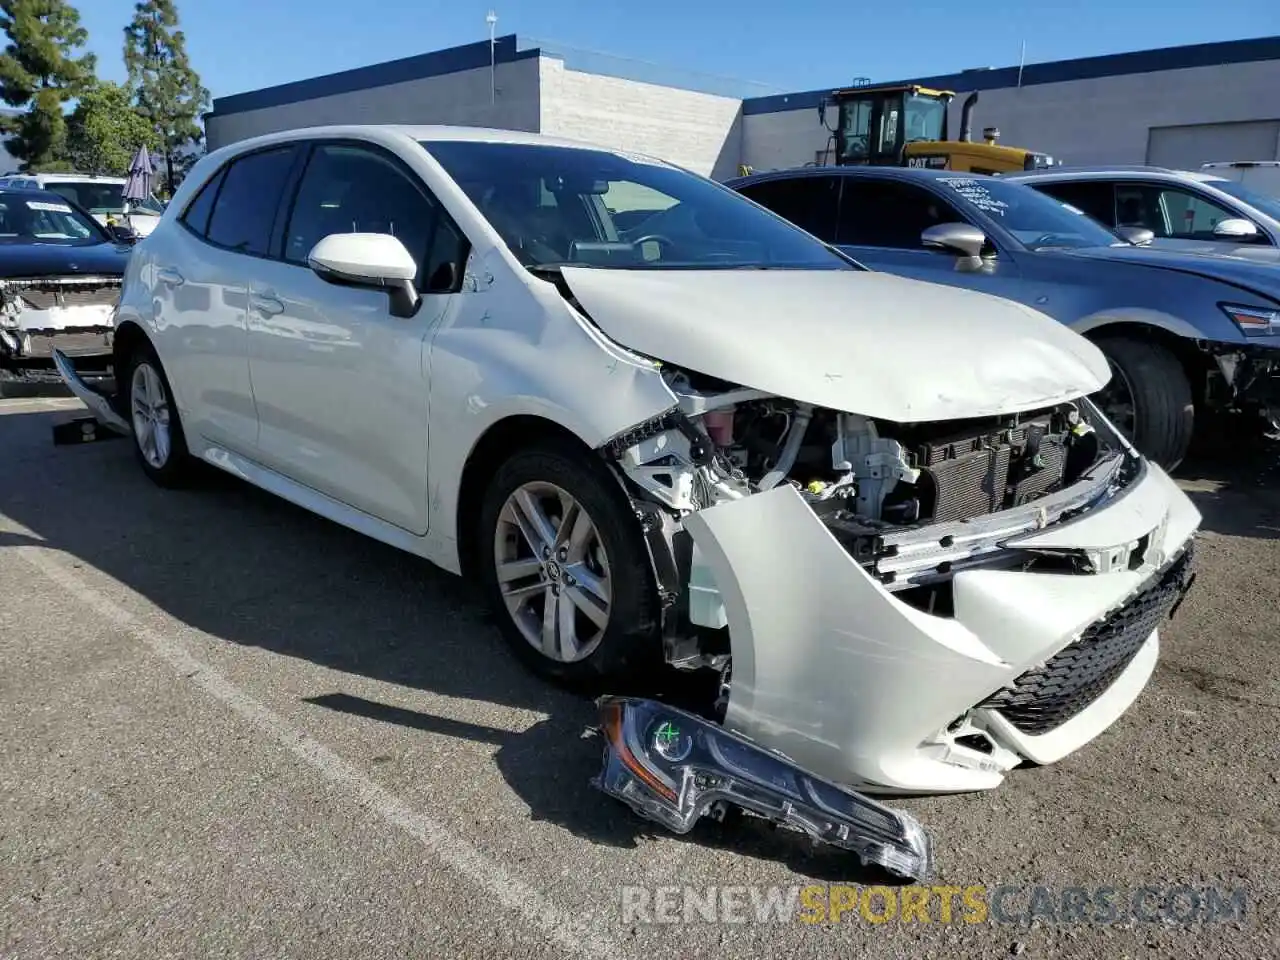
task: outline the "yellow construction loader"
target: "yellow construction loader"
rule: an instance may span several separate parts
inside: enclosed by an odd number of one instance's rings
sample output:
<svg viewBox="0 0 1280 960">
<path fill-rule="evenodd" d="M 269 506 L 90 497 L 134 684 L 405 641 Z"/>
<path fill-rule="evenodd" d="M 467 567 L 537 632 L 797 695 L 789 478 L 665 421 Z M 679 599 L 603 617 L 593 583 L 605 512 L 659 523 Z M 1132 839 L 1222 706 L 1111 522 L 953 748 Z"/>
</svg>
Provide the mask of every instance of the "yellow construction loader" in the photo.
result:
<svg viewBox="0 0 1280 960">
<path fill-rule="evenodd" d="M 992 126 L 983 130 L 983 143 L 971 140 L 971 116 L 979 94 L 973 91 L 963 103 L 958 139 L 949 139 L 948 108 L 955 92 L 932 89 L 915 84 L 874 85 L 865 84 L 834 91 L 818 105 L 820 122 L 832 133 L 830 149 L 835 165 L 862 164 L 920 167 L 989 174 L 1037 169 L 1056 165 L 1052 157 L 1036 151 L 998 144 L 999 130 Z M 827 121 L 834 109 L 836 120 L 834 127 Z"/>
</svg>

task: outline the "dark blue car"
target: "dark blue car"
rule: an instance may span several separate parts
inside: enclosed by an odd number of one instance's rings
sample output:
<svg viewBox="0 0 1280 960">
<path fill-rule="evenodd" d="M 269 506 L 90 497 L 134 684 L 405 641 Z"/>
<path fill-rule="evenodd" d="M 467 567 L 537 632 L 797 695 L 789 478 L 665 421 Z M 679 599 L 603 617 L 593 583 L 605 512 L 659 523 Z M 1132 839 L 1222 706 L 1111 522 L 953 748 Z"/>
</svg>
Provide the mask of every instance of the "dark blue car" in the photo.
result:
<svg viewBox="0 0 1280 960">
<path fill-rule="evenodd" d="M 1249 411 L 1274 428 L 1280 416 L 1280 267 L 1228 256 L 1197 255 L 1151 248 L 1149 231 L 1112 231 L 1077 209 L 1030 188 L 998 177 L 908 168 L 816 167 L 764 173 L 729 181 L 727 185 L 835 246 L 869 267 L 917 279 L 982 291 L 1017 301 L 1057 318 L 1096 342 L 1111 362 L 1114 378 L 1097 399 L 1119 428 L 1151 459 L 1172 470 L 1185 456 L 1199 414 L 1216 410 Z"/>
</svg>

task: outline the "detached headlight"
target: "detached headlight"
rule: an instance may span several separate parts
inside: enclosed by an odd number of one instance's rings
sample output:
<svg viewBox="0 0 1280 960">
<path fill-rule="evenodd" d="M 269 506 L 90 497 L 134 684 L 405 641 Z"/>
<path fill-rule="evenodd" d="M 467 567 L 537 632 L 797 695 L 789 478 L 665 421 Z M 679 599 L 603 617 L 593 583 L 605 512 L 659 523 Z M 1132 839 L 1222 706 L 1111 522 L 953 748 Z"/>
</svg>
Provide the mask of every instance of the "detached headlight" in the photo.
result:
<svg viewBox="0 0 1280 960">
<path fill-rule="evenodd" d="M 721 818 L 730 806 L 808 834 L 816 840 L 851 852 L 865 864 L 878 866 L 897 876 L 918 881 L 932 876 L 932 847 L 926 832 L 911 815 L 880 805 L 859 793 L 821 779 L 784 758 L 708 720 L 655 701 L 624 697 L 604 697 L 598 702 L 606 741 L 602 770 L 593 783 L 604 792 L 627 804 L 637 813 L 683 835 L 704 815 Z"/>
<path fill-rule="evenodd" d="M 1260 337 L 1280 334 L 1280 309 L 1224 303 L 1219 306 L 1248 337 Z"/>
</svg>

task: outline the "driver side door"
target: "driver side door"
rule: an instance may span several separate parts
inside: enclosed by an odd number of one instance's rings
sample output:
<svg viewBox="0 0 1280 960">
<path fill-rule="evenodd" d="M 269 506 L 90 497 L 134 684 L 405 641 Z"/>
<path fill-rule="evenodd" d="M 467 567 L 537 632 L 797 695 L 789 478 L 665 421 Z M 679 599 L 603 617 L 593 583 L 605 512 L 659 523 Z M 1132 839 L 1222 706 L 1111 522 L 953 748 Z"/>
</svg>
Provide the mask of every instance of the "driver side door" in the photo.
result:
<svg viewBox="0 0 1280 960">
<path fill-rule="evenodd" d="M 894 179 L 857 176 L 846 178 L 840 201 L 836 235 L 838 247 L 868 266 L 901 276 L 1017 299 L 1021 286 L 1021 271 L 1011 255 L 992 239 L 988 227 L 973 217 L 964 215 L 950 202 L 917 184 Z M 920 236 L 928 228 L 947 223 L 967 223 L 985 232 L 995 256 L 987 258 L 979 269 L 954 252 L 925 247 Z"/>
</svg>

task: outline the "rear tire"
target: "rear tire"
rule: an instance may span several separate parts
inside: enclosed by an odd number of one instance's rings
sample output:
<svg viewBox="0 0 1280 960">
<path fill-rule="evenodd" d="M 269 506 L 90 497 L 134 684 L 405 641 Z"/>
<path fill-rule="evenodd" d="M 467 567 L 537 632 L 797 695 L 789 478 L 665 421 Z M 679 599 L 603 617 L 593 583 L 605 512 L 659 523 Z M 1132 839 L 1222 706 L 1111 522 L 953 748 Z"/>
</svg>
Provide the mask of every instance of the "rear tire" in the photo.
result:
<svg viewBox="0 0 1280 960">
<path fill-rule="evenodd" d="M 608 469 L 568 443 L 548 441 L 513 455 L 497 469 L 488 485 L 479 512 L 474 553 L 484 589 L 505 638 L 520 659 L 535 673 L 568 686 L 594 691 L 607 682 L 635 681 L 660 665 L 659 606 L 654 578 L 639 523 Z"/>
<path fill-rule="evenodd" d="M 154 483 L 165 488 L 185 487 L 191 480 L 194 472 L 194 463 L 188 451 L 179 413 L 173 398 L 173 392 L 160 360 L 149 342 L 142 340 L 131 350 L 118 391 L 125 414 L 133 429 L 132 437 L 134 452 L 143 470 Z"/>
<path fill-rule="evenodd" d="M 1195 422 L 1195 408 L 1190 381 L 1177 355 L 1161 344 L 1126 336 L 1100 338 L 1097 344 L 1107 357 L 1112 369 L 1113 381 L 1095 397 L 1103 411 L 1145 457 L 1169 471 L 1176 469 L 1186 455 L 1192 440 Z"/>
</svg>

